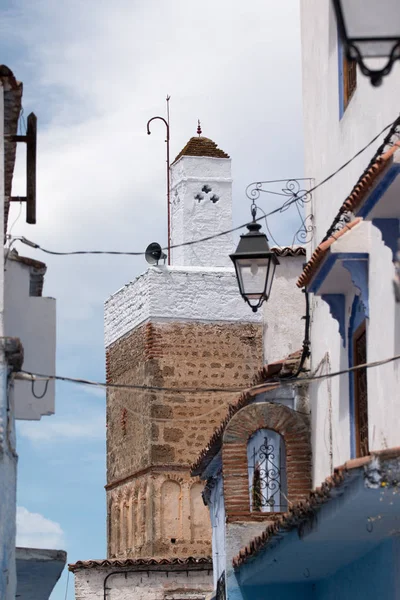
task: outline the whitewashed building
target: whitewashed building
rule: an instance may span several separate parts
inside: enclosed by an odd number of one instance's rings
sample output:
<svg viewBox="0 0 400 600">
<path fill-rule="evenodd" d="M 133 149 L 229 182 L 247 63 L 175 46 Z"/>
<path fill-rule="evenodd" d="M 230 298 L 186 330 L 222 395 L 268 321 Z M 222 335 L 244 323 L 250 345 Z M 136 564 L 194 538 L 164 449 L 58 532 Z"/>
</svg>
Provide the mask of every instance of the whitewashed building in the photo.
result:
<svg viewBox="0 0 400 600">
<path fill-rule="evenodd" d="M 1 340 L 0 357 L 0 599 L 13 600 L 17 597 L 29 600 L 35 575 L 41 581 L 35 585 L 37 598 L 48 598 L 66 562 L 66 552 L 39 551 L 34 549 L 17 549 L 17 568 L 16 563 L 16 523 L 17 453 L 15 433 L 15 419 L 38 420 L 44 415 L 54 414 L 55 388 L 53 383 L 23 381 L 14 377 L 22 368 L 32 372 L 55 373 L 56 316 L 54 299 L 42 297 L 46 264 L 20 255 L 14 250 L 5 249 L 0 255 L 0 336 Z M 34 159 L 29 168 L 26 197 L 28 222 L 35 223 L 35 170 L 30 168 L 34 164 L 36 139 L 34 126 L 30 135 L 16 137 L 22 97 L 22 85 L 5 65 L 0 65 L 0 231 L 6 236 L 9 209 L 12 199 L 12 186 L 17 142 L 30 140 L 29 157 Z M 28 127 L 37 121 L 32 114 L 28 119 Z"/>
<path fill-rule="evenodd" d="M 332 3 L 328 0 L 301 0 L 305 169 L 318 185 L 306 210 L 314 225 L 314 234 L 306 265 L 297 283 L 311 295 L 311 345 L 310 376 L 319 379 L 309 382 L 312 454 L 312 479 L 314 490 L 301 503 L 295 503 L 240 549 L 229 566 L 235 573 L 227 590 L 229 599 L 253 598 L 337 600 L 388 598 L 399 598 L 398 572 L 400 505 L 398 492 L 400 471 L 399 332 L 400 305 L 397 301 L 395 258 L 398 247 L 400 208 L 400 124 L 397 94 L 400 82 L 400 66 L 396 65 L 381 87 L 376 89 L 346 58 L 340 43 Z"/>
<path fill-rule="evenodd" d="M 352 354 L 357 327 L 361 318 L 366 323 L 366 347 L 363 351 L 368 362 L 384 359 L 399 354 L 398 307 L 393 293 L 394 259 L 399 232 L 398 215 L 388 204 L 388 194 L 397 206 L 396 154 L 386 157 L 385 153 L 398 141 L 399 127 L 396 123 L 382 134 L 343 170 L 314 192 L 310 210 L 315 218 L 314 246 L 307 257 L 312 261 L 300 283 L 314 293 L 311 335 L 312 343 L 312 369 L 322 373 L 347 368 L 353 364 Z M 375 89 L 359 71 L 354 78 L 354 67 L 349 68 L 340 45 L 332 3 L 328 1 L 301 0 L 303 75 L 303 102 L 305 145 L 305 168 L 318 183 L 354 156 L 399 116 L 399 106 L 396 95 L 400 81 L 400 67 L 396 65 L 381 87 Z M 352 377 L 344 376 L 311 386 L 315 451 L 313 477 L 316 485 L 331 472 L 333 467 L 362 454 L 357 448 L 356 411 Z M 396 398 L 399 383 L 397 363 L 393 363 L 368 372 L 368 426 L 368 450 L 379 450 L 399 445 L 400 437 L 396 423 L 400 415 L 400 408 Z M 313 267 L 322 242 L 330 239 L 331 244 L 318 269 Z M 364 219 L 346 234 L 348 223 L 352 228 L 358 215 Z M 374 202 L 377 206 L 361 209 L 365 204 Z M 352 252 L 365 256 L 358 259 L 351 258 Z M 330 236 L 340 233 L 341 237 L 335 242 Z M 328 261 L 335 263 L 328 273 Z M 347 263 L 346 252 L 353 263 Z M 362 310 L 364 317 L 356 313 Z"/>
</svg>

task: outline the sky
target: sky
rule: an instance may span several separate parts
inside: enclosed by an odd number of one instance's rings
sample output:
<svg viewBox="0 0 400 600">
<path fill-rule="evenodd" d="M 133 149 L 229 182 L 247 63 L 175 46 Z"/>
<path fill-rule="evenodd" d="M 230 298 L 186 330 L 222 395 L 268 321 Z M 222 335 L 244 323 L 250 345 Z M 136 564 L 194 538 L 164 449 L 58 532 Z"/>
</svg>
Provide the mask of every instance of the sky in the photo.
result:
<svg viewBox="0 0 400 600">
<path fill-rule="evenodd" d="M 165 130 L 160 122 L 153 123 L 152 136 L 146 136 L 146 121 L 155 115 L 165 116 L 165 95 L 171 95 L 171 157 L 175 156 L 195 133 L 199 117 L 204 135 L 211 138 L 232 157 L 234 226 L 247 222 L 250 215 L 246 186 L 254 181 L 304 177 L 301 105 L 300 28 L 298 0 L 253 0 L 247 3 L 236 0 L 168 0 L 84 0 L 2 0 L 0 12 L 0 63 L 5 63 L 24 84 L 23 104 L 25 117 L 33 110 L 38 120 L 37 225 L 25 224 L 25 209 L 14 205 L 9 219 L 13 235 L 23 235 L 46 248 L 60 251 L 87 249 L 143 251 L 152 240 L 166 245 Z M 66 549 L 69 562 L 105 557 L 105 396 L 103 391 L 60 382 L 56 394 L 56 414 L 36 422 L 18 422 L 18 545 Z M 47 262 L 44 295 L 57 298 L 57 374 L 104 381 L 103 304 L 107 297 L 147 268 L 143 257 L 86 256 L 52 257 L 18 244 L 19 253 Z M 290 244 L 298 224 L 294 212 L 288 211 L 269 220 L 275 240 L 282 244 Z M 24 157 L 22 148 L 18 154 L 12 194 L 24 194 Z M 65 600 L 67 574 L 65 570 L 50 599 Z M 277 207 L 280 198 L 264 195 L 259 204 L 266 211 Z M 73 575 L 69 577 L 67 600 L 73 599 Z"/>
</svg>

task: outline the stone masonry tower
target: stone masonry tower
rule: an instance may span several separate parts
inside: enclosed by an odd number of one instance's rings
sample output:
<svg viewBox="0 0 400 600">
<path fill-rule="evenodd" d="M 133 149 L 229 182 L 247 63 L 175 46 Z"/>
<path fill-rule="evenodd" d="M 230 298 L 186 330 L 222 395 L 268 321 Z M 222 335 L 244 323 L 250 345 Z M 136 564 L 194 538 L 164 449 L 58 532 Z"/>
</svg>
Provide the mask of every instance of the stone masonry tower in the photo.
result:
<svg viewBox="0 0 400 600">
<path fill-rule="evenodd" d="M 262 326 L 259 315 L 252 313 L 239 295 L 234 271 L 230 264 L 229 254 L 234 249 L 231 236 L 227 235 L 191 246 L 183 246 L 172 251 L 172 266 L 150 267 L 147 271 L 109 298 L 104 306 L 107 382 L 152 386 L 153 389 L 112 389 L 107 393 L 107 487 L 108 553 L 109 558 L 162 558 L 204 556 L 211 554 L 211 531 L 208 514 L 201 497 L 202 483 L 190 477 L 189 468 L 225 413 L 225 406 L 239 395 L 233 392 L 203 392 L 202 388 L 226 388 L 247 385 L 262 363 Z M 179 154 L 171 167 L 172 244 L 181 244 L 232 228 L 232 190 L 230 157 L 206 137 L 193 137 Z M 181 392 L 181 388 L 192 388 L 201 391 Z"/>
</svg>

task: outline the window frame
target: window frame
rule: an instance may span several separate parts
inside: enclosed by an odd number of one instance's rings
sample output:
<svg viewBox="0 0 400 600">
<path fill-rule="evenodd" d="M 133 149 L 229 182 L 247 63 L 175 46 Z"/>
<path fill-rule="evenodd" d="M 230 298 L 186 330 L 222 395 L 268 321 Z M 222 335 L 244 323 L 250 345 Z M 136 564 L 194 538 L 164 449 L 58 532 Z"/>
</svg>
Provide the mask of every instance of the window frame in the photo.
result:
<svg viewBox="0 0 400 600">
<path fill-rule="evenodd" d="M 266 427 L 262 427 L 252 433 L 247 442 L 248 483 L 249 493 L 249 509 L 251 514 L 269 514 L 286 512 L 288 510 L 287 491 L 286 454 L 286 446 L 284 436 L 277 431 Z M 264 460 L 259 466 L 263 467 L 260 472 L 260 492 L 262 499 L 260 506 L 254 507 L 254 479 L 256 471 L 256 465 L 250 463 L 255 461 L 256 455 L 262 455 Z M 276 482 L 279 489 L 271 494 L 271 498 L 278 494 L 279 503 L 269 505 L 268 500 L 269 498 L 268 490 L 273 491 L 275 487 L 269 488 L 265 486 L 269 471 L 277 472 L 280 476 L 271 482 Z M 261 443 L 261 436 L 265 440 L 269 439 L 274 442 L 275 446 L 272 451 L 273 453 L 270 458 L 264 454 L 266 448 L 265 441 L 256 451 L 255 444 Z M 268 497 L 264 497 L 263 489 Z M 265 472 L 266 465 L 268 468 Z"/>
<path fill-rule="evenodd" d="M 352 99 L 357 89 L 357 66 L 355 61 L 350 61 L 347 57 L 341 40 L 338 37 L 338 68 L 339 90 L 339 118 L 341 120 Z M 351 73 L 354 73 L 354 82 L 352 87 L 350 83 Z"/>
<path fill-rule="evenodd" d="M 355 442 L 355 450 L 357 458 L 369 455 L 369 433 L 368 410 L 368 386 L 366 369 L 361 369 L 354 372 L 353 384 L 354 386 L 354 420 Z M 367 427 L 366 440 L 363 440 L 361 436 L 360 417 L 361 410 L 360 387 L 360 382 L 362 377 L 365 377 L 366 397 L 366 417 Z M 365 335 L 365 354 L 367 357 L 367 336 L 366 321 L 365 318 L 353 333 L 353 365 L 362 364 L 357 362 L 356 350 L 356 346 L 361 337 Z M 362 450 L 365 443 L 366 445 L 366 450 Z"/>
</svg>

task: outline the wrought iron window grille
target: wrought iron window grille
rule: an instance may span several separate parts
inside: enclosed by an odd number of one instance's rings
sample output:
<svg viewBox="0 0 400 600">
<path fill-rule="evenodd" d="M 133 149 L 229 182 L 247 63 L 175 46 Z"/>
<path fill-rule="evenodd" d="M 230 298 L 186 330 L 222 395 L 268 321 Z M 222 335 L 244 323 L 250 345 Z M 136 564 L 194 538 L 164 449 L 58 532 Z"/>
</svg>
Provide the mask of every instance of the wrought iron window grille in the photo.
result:
<svg viewBox="0 0 400 600">
<path fill-rule="evenodd" d="M 293 236 L 291 245 L 300 244 L 307 244 L 312 241 L 314 234 L 314 217 L 311 212 L 305 217 L 303 211 L 305 204 L 311 203 L 312 195 L 305 187 L 312 188 L 312 178 L 301 178 L 297 179 L 288 179 L 264 181 L 252 182 L 246 188 L 246 195 L 258 209 L 264 212 L 256 203 L 263 193 L 286 198 L 278 214 L 282 213 L 292 207 L 296 210 L 299 220 L 299 225 Z M 267 231 L 271 240 L 278 246 L 282 246 L 275 239 L 270 230 L 266 217 L 265 219 Z"/>
<path fill-rule="evenodd" d="M 285 493 L 286 482 L 285 465 L 282 459 L 283 451 L 283 444 L 280 444 L 280 448 L 275 448 L 268 436 L 265 436 L 262 444 L 258 449 L 254 448 L 252 454 L 249 466 L 251 483 L 250 487 L 251 509 L 254 512 L 282 512 L 287 510 L 286 494 Z"/>
</svg>

